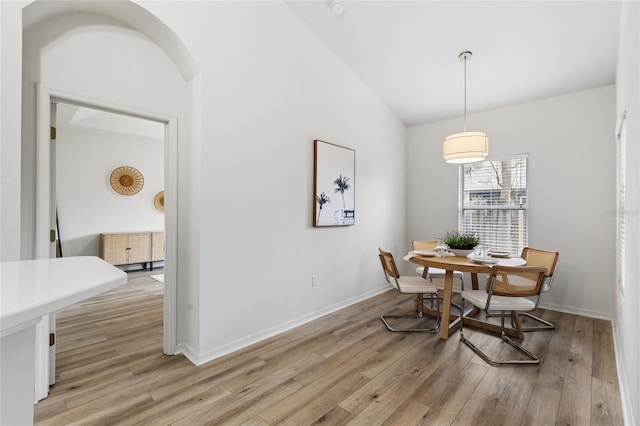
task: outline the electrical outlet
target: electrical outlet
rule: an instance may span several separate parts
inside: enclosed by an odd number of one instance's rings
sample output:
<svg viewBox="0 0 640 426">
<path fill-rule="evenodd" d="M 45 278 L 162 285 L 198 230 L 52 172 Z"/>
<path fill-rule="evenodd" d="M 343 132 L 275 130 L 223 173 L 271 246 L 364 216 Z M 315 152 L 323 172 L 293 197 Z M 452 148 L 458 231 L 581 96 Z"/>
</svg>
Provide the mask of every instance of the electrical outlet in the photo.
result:
<svg viewBox="0 0 640 426">
<path fill-rule="evenodd" d="M 318 285 L 318 279 L 317 275 L 312 275 L 312 286 L 314 287 Z"/>
</svg>

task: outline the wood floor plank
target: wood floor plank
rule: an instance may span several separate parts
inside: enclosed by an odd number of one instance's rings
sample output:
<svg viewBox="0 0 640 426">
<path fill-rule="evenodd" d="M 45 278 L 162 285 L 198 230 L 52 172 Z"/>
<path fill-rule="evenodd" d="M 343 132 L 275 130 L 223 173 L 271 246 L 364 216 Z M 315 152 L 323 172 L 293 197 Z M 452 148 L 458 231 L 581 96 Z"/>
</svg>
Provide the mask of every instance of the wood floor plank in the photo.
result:
<svg viewBox="0 0 640 426">
<path fill-rule="evenodd" d="M 542 369 L 542 365 L 529 365 L 511 368 L 511 373 L 507 382 L 492 413 L 487 418 L 487 425 L 498 424 L 512 425 L 521 424 L 530 403 L 538 375 Z M 546 354 L 552 334 L 548 332 L 525 333 L 531 335 L 526 343 L 526 347 L 540 358 L 543 365 L 546 361 Z M 475 391 L 480 392 L 487 392 L 492 396 L 501 390 L 499 386 L 486 386 L 481 383 Z M 489 377 L 502 369 L 492 368 L 485 377 Z M 554 411 L 553 418 L 558 414 Z"/>
<path fill-rule="evenodd" d="M 175 393 L 156 400 L 151 401 L 144 405 L 136 407 L 135 413 L 118 413 L 118 416 L 112 417 L 112 420 L 117 422 L 120 426 L 137 425 L 145 424 L 149 425 L 166 424 L 177 421 L 187 416 L 193 412 L 208 406 L 230 395 L 230 393 L 223 385 L 213 386 L 206 384 L 200 384 L 188 388 L 184 388 Z"/>
<path fill-rule="evenodd" d="M 465 368 L 459 370 L 459 375 L 451 382 L 442 388 L 442 392 L 429 403 L 431 408 L 427 414 L 426 420 L 428 424 L 444 424 L 452 422 L 451 419 L 456 419 L 472 396 L 476 387 L 482 378 L 486 373 L 489 367 L 476 364 L 472 362 L 468 362 Z M 479 396 L 486 401 L 491 401 L 489 411 L 491 411 L 495 402 L 495 398 Z"/>
<path fill-rule="evenodd" d="M 615 366 L 614 346 L 611 322 L 599 319 L 593 319 L 593 367 L 592 376 L 604 382 L 609 383 L 617 387 L 619 386 Z"/>
<path fill-rule="evenodd" d="M 56 362 L 58 369 L 75 368 L 85 364 L 90 364 L 108 359 L 118 355 L 118 352 L 113 349 L 105 350 L 105 348 L 100 347 L 85 351 L 71 351 L 65 356 L 61 356 L 57 357 Z"/>
<path fill-rule="evenodd" d="M 560 404 L 561 392 L 554 389 L 547 388 L 539 385 L 536 385 L 533 391 L 528 405 L 524 415 L 523 425 L 534 426 L 555 425 L 557 421 L 557 416 L 558 408 Z M 580 423 L 569 423 L 579 425 Z"/>
<path fill-rule="evenodd" d="M 137 350 L 128 352 L 109 358 L 88 364 L 79 364 L 65 370 L 59 370 L 58 375 L 61 381 L 75 378 L 81 376 L 86 376 L 89 374 L 99 374 L 100 371 L 111 367 L 125 365 L 129 362 L 138 360 L 145 357 L 154 356 L 158 354 L 158 350 L 157 347 L 149 346 L 142 350 Z"/>
<path fill-rule="evenodd" d="M 560 400 L 560 408 L 558 414 L 558 422 L 562 424 L 571 425 L 590 424 L 591 404 L 591 378 L 590 374 L 591 366 L 591 362 L 590 358 L 576 353 L 570 353 L 569 361 L 566 374 L 566 377 Z"/>
<path fill-rule="evenodd" d="M 507 368 L 490 369 L 477 386 L 476 391 L 490 397 L 499 398 L 503 393 L 509 382 L 515 368 L 516 367 L 505 367 Z"/>
<path fill-rule="evenodd" d="M 313 409 L 317 411 L 317 400 L 319 395 L 324 396 L 330 393 L 334 398 L 337 387 L 345 387 L 350 388 L 355 383 L 359 383 L 358 388 L 366 383 L 369 379 L 365 378 L 358 369 L 375 359 L 377 353 L 355 346 L 317 364 L 295 376 L 295 380 L 306 386 L 285 400 L 263 413 L 261 417 L 270 423 L 279 423 L 285 420 L 290 421 L 300 415 L 299 411 L 302 407 L 309 408 L 310 403 L 314 405 Z M 316 413 L 316 417 L 310 420 L 315 421 L 345 398 L 337 398 L 335 403 L 322 412 Z M 357 388 L 352 390 L 349 394 L 356 390 Z"/>
<path fill-rule="evenodd" d="M 591 398 L 592 392 L 591 388 L 592 380 L 592 349 L 593 331 L 591 319 L 584 317 L 576 317 L 575 326 L 564 384 L 560 401 L 557 421 L 562 424 L 573 425 L 590 424 L 591 418 Z"/>
<path fill-rule="evenodd" d="M 353 425 L 367 425 L 372 426 L 383 425 L 390 416 L 394 414 L 396 407 L 403 404 L 406 400 L 406 396 L 401 396 L 390 390 L 380 394 L 376 400 L 370 404 L 349 422 Z"/>
<path fill-rule="evenodd" d="M 389 393 L 403 395 L 405 399 L 409 396 L 416 386 L 422 384 L 427 378 L 428 374 L 425 374 L 429 364 L 429 358 L 425 356 L 425 352 L 418 349 L 414 349 L 402 356 L 393 367 L 375 377 L 340 403 L 341 407 L 357 416 L 370 405 L 378 403 L 381 397 Z"/>
<path fill-rule="evenodd" d="M 594 377 L 592 378 L 591 415 L 591 423 L 597 425 L 605 425 L 614 426 L 624 424 L 624 418 L 621 409 L 621 403 L 618 385 L 610 382 L 606 382 Z"/>
<path fill-rule="evenodd" d="M 94 389 L 90 392 L 84 392 L 71 397 L 65 398 L 66 406 L 71 410 L 77 407 L 81 407 L 94 402 L 99 399 L 106 403 L 112 397 L 118 398 L 120 394 L 131 393 L 129 394 L 145 393 L 149 390 L 170 382 L 184 374 L 187 369 L 178 367 L 169 369 L 166 374 L 158 375 L 154 372 L 138 375 L 134 375 L 123 378 L 117 381 L 113 381 L 106 386 L 99 389 Z"/>
<path fill-rule="evenodd" d="M 377 357 L 377 353 L 368 349 L 364 346 L 354 344 L 346 349 L 328 358 L 306 370 L 302 371 L 296 375 L 295 379 L 304 385 L 306 385 L 329 382 L 343 374 L 347 373 L 356 368 L 360 368 L 372 362 Z"/>
<path fill-rule="evenodd" d="M 344 425 L 348 424 L 354 418 L 353 414 L 345 410 L 339 406 L 335 406 L 335 407 L 312 423 L 310 424 L 314 426 L 323 425 Z"/>
<path fill-rule="evenodd" d="M 150 395 L 143 393 L 136 393 L 118 392 L 118 394 L 112 395 L 107 399 L 99 399 L 87 404 L 41 420 L 37 424 L 46 425 L 96 424 L 109 424 L 112 417 L 111 413 L 114 412 L 128 411 L 129 408 L 151 401 Z"/>
<path fill-rule="evenodd" d="M 275 422 L 280 424 L 293 426 L 310 424 L 316 422 L 321 418 L 324 417 L 337 406 L 340 401 L 353 392 L 368 382 L 368 379 L 357 371 L 352 371 L 342 377 L 339 381 L 334 383 L 328 391 L 317 394 L 313 398 L 308 398 L 306 403 L 301 405 L 293 412 L 280 421 Z M 267 422 L 270 415 L 266 414 L 262 416 Z M 296 395 L 303 392 L 299 391 Z"/>
<path fill-rule="evenodd" d="M 489 415 L 494 411 L 495 407 L 498 402 L 498 398 L 478 392 L 473 392 L 459 411 L 452 424 L 481 426 L 486 425 L 493 425 L 496 423 L 489 423 Z"/>
<path fill-rule="evenodd" d="M 393 368 L 399 361 L 403 357 L 408 353 L 415 349 L 421 337 L 419 334 L 413 334 L 402 340 L 393 339 L 391 344 L 386 347 L 380 347 L 375 343 L 379 340 L 384 342 L 389 334 L 384 331 L 374 337 L 376 342 L 371 342 L 370 348 L 379 354 L 375 362 L 369 365 L 369 367 L 362 370 L 362 374 L 366 377 L 373 378 Z M 424 351 L 422 351 L 421 365 L 425 363 Z"/>
<path fill-rule="evenodd" d="M 254 417 L 243 423 L 242 424 L 241 426 L 269 426 L 264 420 L 259 417 Z"/>
<path fill-rule="evenodd" d="M 67 408 L 64 399 L 59 399 L 54 402 L 43 404 L 42 402 L 38 403 L 41 404 L 38 409 L 34 414 L 34 423 L 39 423 L 41 424 L 44 419 L 48 419 L 61 414 L 67 411 Z"/>
<path fill-rule="evenodd" d="M 501 368 L 489 366 L 459 341 L 458 332 L 445 341 L 435 333 L 396 333 L 388 331 L 380 319 L 381 313 L 408 313 L 413 309 L 413 300 L 392 290 L 197 367 L 182 356 L 162 355 L 162 286 L 147 276 L 148 272 L 131 273 L 129 284 L 76 305 L 58 314 L 57 384 L 51 388 L 49 397 L 35 405 L 35 425 L 95 424 L 100 425 L 244 425 L 248 426 L 321 424 L 326 425 L 509 425 L 530 424 L 617 425 L 623 423 L 610 322 L 545 310 L 536 312 L 557 325 L 555 331 L 525 333 L 524 345 L 541 357 L 541 365 Z M 496 336 L 465 326 L 465 336 L 488 350 L 502 351 L 504 346 Z"/>
<path fill-rule="evenodd" d="M 500 424 L 509 425 L 513 425 L 520 424 L 524 416 L 532 395 L 535 385 L 535 381 L 538 375 L 538 370 L 531 366 L 515 369 L 511 375 L 508 383 L 495 405 L 493 411 L 486 417 L 486 424 L 491 425 L 496 425 Z"/>
<path fill-rule="evenodd" d="M 292 364 L 233 393 L 229 397 L 185 417 L 179 422 L 185 424 L 201 424 L 205 423 L 222 424 L 253 415 L 258 412 L 262 413 L 270 407 L 300 390 L 303 386 L 293 379 L 299 371 L 311 367 L 325 359 L 317 354 L 312 354 L 311 356 Z M 243 397 L 238 398 L 239 394 Z"/>
<path fill-rule="evenodd" d="M 419 386 L 412 392 L 411 397 L 417 401 L 431 407 L 434 405 L 434 401 L 445 400 L 453 389 L 454 384 L 458 382 L 461 372 L 465 370 L 473 357 L 475 356 L 473 352 L 464 346 L 459 344 L 458 347 L 465 350 L 456 351 L 448 358 L 439 364 L 431 373 L 428 380 Z M 480 368 L 484 368 L 477 364 L 473 364 Z"/>
<path fill-rule="evenodd" d="M 420 425 L 425 424 L 429 409 L 429 407 L 412 399 L 408 399 L 403 403 L 397 406 L 394 411 L 385 421 L 383 425 L 387 426 L 402 425 Z"/>
<path fill-rule="evenodd" d="M 549 343 L 549 349 L 537 379 L 537 384 L 557 390 L 561 391 L 564 385 L 564 381 L 567 369 L 569 354 L 574 328 L 576 316 L 571 314 L 562 314 L 555 323 L 556 327 Z M 539 334 L 544 332 L 535 332 Z"/>
<path fill-rule="evenodd" d="M 65 410 L 69 409 L 67 402 L 83 395 L 89 396 L 92 399 L 98 399 L 100 395 L 110 393 L 114 390 L 109 387 L 115 384 L 134 376 L 129 370 L 119 367 L 116 369 L 106 371 L 104 375 L 82 377 L 78 380 L 70 381 L 63 381 L 55 385 L 50 392 L 49 397 L 37 404 L 35 412 L 35 417 L 36 421 L 40 418 L 44 419 L 49 416 L 40 412 L 40 408 L 46 410 L 50 404 L 57 404 L 62 401 L 65 405 Z M 64 386 L 57 386 L 60 384 Z"/>
<path fill-rule="evenodd" d="M 295 363 L 286 366 L 274 373 L 256 382 L 252 386 L 246 388 L 251 390 L 258 396 L 252 400 L 249 405 L 242 401 L 230 401 L 234 409 L 226 412 L 224 416 L 219 416 L 215 421 L 221 424 L 239 423 L 251 416 L 261 414 L 266 410 L 286 399 L 288 397 L 302 389 L 302 385 L 293 379 L 298 372 L 322 362 L 323 358 L 317 354 L 311 354 L 308 358 L 302 359 Z M 275 388 L 276 392 L 272 392 Z"/>
</svg>

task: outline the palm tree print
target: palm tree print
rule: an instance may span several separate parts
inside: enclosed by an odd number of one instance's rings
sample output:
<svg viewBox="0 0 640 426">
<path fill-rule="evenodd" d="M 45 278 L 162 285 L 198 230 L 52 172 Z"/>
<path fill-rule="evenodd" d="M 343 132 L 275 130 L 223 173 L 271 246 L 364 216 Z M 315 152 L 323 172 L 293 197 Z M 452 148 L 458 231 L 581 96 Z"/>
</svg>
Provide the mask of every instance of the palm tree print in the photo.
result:
<svg viewBox="0 0 640 426">
<path fill-rule="evenodd" d="M 346 209 L 345 201 L 344 196 L 344 192 L 350 188 L 350 184 L 348 183 L 350 179 L 349 177 L 345 176 L 343 177 L 340 173 L 340 176 L 333 182 L 338 186 L 334 189 L 336 193 L 340 192 L 342 196 L 343 202 L 343 208 Z"/>
<path fill-rule="evenodd" d="M 320 216 L 323 206 L 325 203 L 329 203 L 330 201 L 329 197 L 323 192 L 319 195 L 317 195 L 316 200 L 318 202 L 319 206 L 318 216 L 316 222 L 319 223 Z"/>
</svg>

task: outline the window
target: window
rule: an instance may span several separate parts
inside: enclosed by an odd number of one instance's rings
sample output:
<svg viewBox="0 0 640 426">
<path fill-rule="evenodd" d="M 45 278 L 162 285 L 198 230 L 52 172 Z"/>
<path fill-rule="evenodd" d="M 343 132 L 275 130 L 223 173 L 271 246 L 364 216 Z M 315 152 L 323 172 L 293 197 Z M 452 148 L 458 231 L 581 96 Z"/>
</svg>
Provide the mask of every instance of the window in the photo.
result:
<svg viewBox="0 0 640 426">
<path fill-rule="evenodd" d="M 527 215 L 528 200 L 527 179 L 527 155 L 468 164 L 460 166 L 459 190 L 460 200 L 459 230 L 472 232 L 480 239 L 480 243 L 496 250 L 504 250 L 514 254 L 520 254 L 523 248 L 528 244 Z"/>
</svg>

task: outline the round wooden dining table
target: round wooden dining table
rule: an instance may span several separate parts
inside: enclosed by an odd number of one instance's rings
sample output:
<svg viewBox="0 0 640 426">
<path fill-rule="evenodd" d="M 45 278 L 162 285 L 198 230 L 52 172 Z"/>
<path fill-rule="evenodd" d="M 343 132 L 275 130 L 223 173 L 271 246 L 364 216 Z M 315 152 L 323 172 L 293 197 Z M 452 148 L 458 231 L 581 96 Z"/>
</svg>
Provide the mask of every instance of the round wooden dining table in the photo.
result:
<svg viewBox="0 0 640 426">
<path fill-rule="evenodd" d="M 426 267 L 422 277 L 427 277 L 428 268 L 437 268 L 445 270 L 445 280 L 443 292 L 443 296 L 439 337 L 446 340 L 451 332 L 459 326 L 459 315 L 452 314 L 451 309 L 451 304 L 453 289 L 453 279 L 454 271 L 466 272 L 471 274 L 471 283 L 473 290 L 478 289 L 478 274 L 491 274 L 491 266 L 486 264 L 475 262 L 466 257 L 461 257 L 450 255 L 442 258 L 439 254 L 435 255 L 420 255 L 415 252 L 411 251 L 403 258 L 417 265 Z M 470 325 L 475 325 L 482 328 L 494 331 L 499 330 L 499 326 L 494 326 L 465 316 L 465 326 L 469 320 Z M 525 260 L 520 258 L 506 258 L 498 261 L 498 264 L 502 264 L 512 266 L 521 266 L 526 264 Z M 514 335 L 519 338 L 521 331 L 516 331 Z"/>
</svg>

